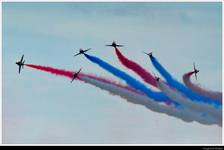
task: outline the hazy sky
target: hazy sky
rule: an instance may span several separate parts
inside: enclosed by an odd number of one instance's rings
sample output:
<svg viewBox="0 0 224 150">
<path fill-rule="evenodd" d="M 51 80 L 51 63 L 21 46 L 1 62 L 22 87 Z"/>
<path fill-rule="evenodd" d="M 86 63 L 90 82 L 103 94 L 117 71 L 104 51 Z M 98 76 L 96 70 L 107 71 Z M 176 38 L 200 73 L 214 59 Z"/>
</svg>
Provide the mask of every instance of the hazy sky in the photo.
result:
<svg viewBox="0 0 224 150">
<path fill-rule="evenodd" d="M 221 143 L 221 128 L 217 126 L 208 126 L 195 123 L 186 123 L 178 119 L 162 114 L 153 112 L 142 106 L 131 104 L 117 96 L 113 96 L 93 86 L 76 81 L 71 84 L 69 80 L 63 77 L 59 77 L 28 68 L 22 69 L 20 76 L 15 61 L 25 54 L 26 63 L 45 65 L 71 70 L 78 70 L 81 66 L 84 72 L 102 75 L 115 80 L 120 80 L 88 61 L 82 56 L 74 58 L 73 54 L 81 47 L 94 49 L 88 53 L 99 57 L 130 74 L 140 80 L 140 78 L 120 64 L 113 49 L 104 45 L 109 44 L 114 40 L 126 46 L 121 49 L 123 54 L 134 60 L 152 72 L 158 74 L 142 51 L 152 51 L 160 61 L 178 80 L 182 80 L 183 73 L 191 71 L 193 62 L 195 62 L 200 71 L 198 75 L 198 83 L 207 88 L 221 91 L 221 43 L 221 3 L 91 3 L 17 3 L 3 3 L 3 143 L 70 143 L 74 144 L 85 143 L 188 143 Z"/>
</svg>

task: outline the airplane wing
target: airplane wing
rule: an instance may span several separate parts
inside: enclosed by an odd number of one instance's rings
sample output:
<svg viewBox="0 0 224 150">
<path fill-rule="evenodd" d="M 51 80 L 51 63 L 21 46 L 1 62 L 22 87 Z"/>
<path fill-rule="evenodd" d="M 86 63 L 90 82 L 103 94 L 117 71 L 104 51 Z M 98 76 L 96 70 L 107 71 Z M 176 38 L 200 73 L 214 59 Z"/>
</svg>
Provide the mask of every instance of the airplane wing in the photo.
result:
<svg viewBox="0 0 224 150">
<path fill-rule="evenodd" d="M 194 71 L 196 70 L 195 63 L 193 63 Z"/>
<path fill-rule="evenodd" d="M 78 75 L 82 69 L 81 67 L 78 72 L 76 74 Z"/>
<path fill-rule="evenodd" d="M 197 73 L 195 73 L 195 77 L 197 81 Z"/>
<path fill-rule="evenodd" d="M 21 64 L 19 67 L 19 74 L 21 70 Z"/>
<path fill-rule="evenodd" d="M 117 45 L 117 47 L 124 47 L 124 45 Z"/>
<path fill-rule="evenodd" d="M 71 81 L 71 84 L 73 82 L 75 78 L 74 77 Z"/>
<path fill-rule="evenodd" d="M 78 75 L 82 69 L 81 67 L 78 72 L 77 70 L 76 74 L 75 72 L 74 74 L 74 78 L 73 76 L 74 80 Z"/>
<path fill-rule="evenodd" d="M 73 56 L 77 56 L 81 54 L 82 53 L 78 53 Z"/>
<path fill-rule="evenodd" d="M 107 46 L 113 46 L 111 45 L 104 45 Z"/>
<path fill-rule="evenodd" d="M 143 53 L 144 53 L 149 56 L 153 55 L 152 54 L 152 52 L 148 53 L 147 53 L 143 51 Z"/>
<path fill-rule="evenodd" d="M 20 62 L 24 61 L 23 60 L 24 55 L 22 55 Z"/>
<path fill-rule="evenodd" d="M 81 67 L 78 72 L 74 73 L 73 79 L 71 80 L 71 84 L 73 82 L 75 78 L 77 78 L 78 75 L 82 69 Z"/>
<path fill-rule="evenodd" d="M 90 50 L 91 49 L 86 49 L 85 51 L 84 49 L 84 53 Z"/>
</svg>

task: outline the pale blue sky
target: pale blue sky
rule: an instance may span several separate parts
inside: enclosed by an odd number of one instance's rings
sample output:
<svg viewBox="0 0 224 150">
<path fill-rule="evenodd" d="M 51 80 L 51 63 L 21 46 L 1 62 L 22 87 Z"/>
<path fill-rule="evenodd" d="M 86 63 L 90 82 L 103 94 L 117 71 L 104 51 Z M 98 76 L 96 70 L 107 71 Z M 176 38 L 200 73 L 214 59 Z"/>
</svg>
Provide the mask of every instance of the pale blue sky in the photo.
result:
<svg viewBox="0 0 224 150">
<path fill-rule="evenodd" d="M 168 69 L 177 79 L 182 80 L 182 74 L 191 70 L 194 61 L 200 70 L 198 83 L 207 88 L 221 91 L 221 3 L 3 3 L 3 143 L 10 143 L 221 143 L 221 128 L 214 126 L 206 126 L 195 123 L 186 123 L 174 118 L 161 114 L 152 112 L 144 107 L 128 103 L 119 97 L 110 95 L 106 92 L 92 86 L 78 82 L 71 84 L 68 79 L 25 68 L 19 76 L 15 62 L 24 53 L 26 62 L 43 65 L 47 65 L 70 70 L 78 70 L 81 66 L 84 72 L 100 74 L 119 81 L 119 80 L 97 66 L 89 62 L 82 56 L 74 58 L 73 54 L 81 47 L 94 49 L 89 53 L 102 58 L 121 69 L 125 69 L 118 61 L 112 48 L 103 46 L 115 40 L 126 47 L 120 50 L 128 57 L 135 60 L 150 71 L 158 74 L 151 64 L 148 58 L 142 54 L 142 51 L 152 50 L 154 54 Z M 130 71 L 126 71 L 138 79 L 142 80 Z"/>
</svg>

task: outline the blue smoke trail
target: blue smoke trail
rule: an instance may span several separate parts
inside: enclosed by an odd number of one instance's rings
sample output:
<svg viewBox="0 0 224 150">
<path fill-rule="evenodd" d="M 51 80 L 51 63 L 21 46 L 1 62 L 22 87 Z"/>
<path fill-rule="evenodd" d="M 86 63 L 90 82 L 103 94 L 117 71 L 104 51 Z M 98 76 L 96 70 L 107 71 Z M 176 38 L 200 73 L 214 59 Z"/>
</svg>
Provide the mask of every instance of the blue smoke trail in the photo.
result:
<svg viewBox="0 0 224 150">
<path fill-rule="evenodd" d="M 104 69 L 108 71 L 114 75 L 124 80 L 127 84 L 136 89 L 141 91 L 149 97 L 159 102 L 171 102 L 171 101 L 167 96 L 160 92 L 155 92 L 146 87 L 146 86 L 135 79 L 126 73 L 116 68 L 100 59 L 96 57 L 85 54 L 84 54 L 87 59 L 88 59 L 92 62 L 97 64 Z M 175 104 L 177 104 L 176 101 Z M 173 101 L 172 103 L 174 103 Z"/>
<path fill-rule="evenodd" d="M 169 72 L 162 66 L 154 56 L 150 56 L 150 59 L 153 65 L 167 81 L 169 85 L 170 85 L 180 92 L 182 93 L 193 101 L 203 102 L 214 106 L 217 108 L 220 108 L 221 104 L 219 101 L 215 100 L 209 98 L 198 94 L 194 92 L 179 82 L 173 78 Z"/>
</svg>

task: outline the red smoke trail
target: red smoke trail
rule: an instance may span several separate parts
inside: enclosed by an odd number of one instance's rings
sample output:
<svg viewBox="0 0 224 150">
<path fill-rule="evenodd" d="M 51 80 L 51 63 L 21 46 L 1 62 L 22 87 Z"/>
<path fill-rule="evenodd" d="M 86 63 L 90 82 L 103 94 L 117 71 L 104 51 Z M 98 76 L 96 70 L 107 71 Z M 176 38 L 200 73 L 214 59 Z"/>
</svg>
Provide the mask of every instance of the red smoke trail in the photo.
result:
<svg viewBox="0 0 224 150">
<path fill-rule="evenodd" d="M 25 64 L 25 66 L 40 70 L 48 72 L 53 74 L 58 75 L 64 76 L 72 79 L 73 77 L 74 72 L 64 70 L 60 69 L 53 68 L 53 67 L 44 66 L 29 64 Z"/>
<path fill-rule="evenodd" d="M 156 80 L 152 75 L 138 64 L 131 60 L 130 60 L 123 55 L 122 54 L 118 49 L 119 48 L 115 48 L 116 54 L 121 63 L 128 68 L 132 70 L 142 78 L 146 83 L 150 84 L 155 87 L 157 87 Z"/>
<path fill-rule="evenodd" d="M 75 72 L 71 71 L 61 70 L 63 69 L 58 69 L 51 67 L 47 66 L 43 66 L 30 64 L 24 64 L 25 66 L 36 69 L 47 72 L 57 75 L 64 76 L 69 78 L 72 79 Z M 93 75 L 83 73 L 79 73 L 78 77 L 76 78 L 79 80 L 84 81 L 80 79 L 79 76 L 84 76 L 94 79 L 110 84 L 114 84 L 112 85 L 122 88 L 124 88 L 132 92 L 133 92 L 143 95 L 143 94 L 130 87 L 129 86 L 114 82 L 115 81 L 109 80 L 107 79 L 102 77 L 98 77 Z"/>
<path fill-rule="evenodd" d="M 193 70 L 192 72 L 185 73 L 183 76 L 183 81 L 187 87 L 196 92 L 199 94 L 206 96 L 213 99 L 217 99 L 221 101 L 222 101 L 222 93 L 220 92 L 211 91 L 204 89 L 197 85 L 192 83 L 190 79 L 190 77 L 194 74 Z"/>
</svg>

